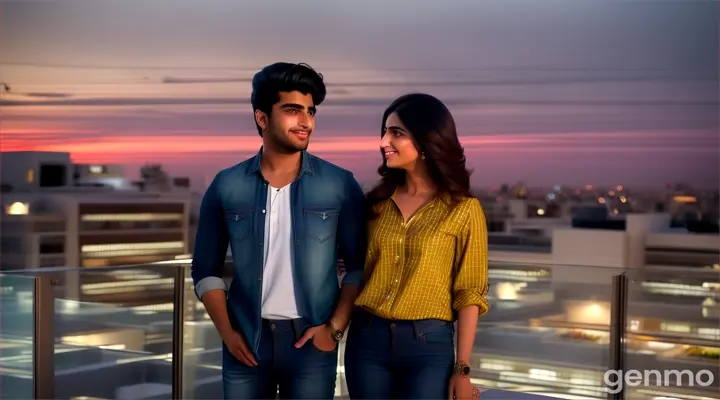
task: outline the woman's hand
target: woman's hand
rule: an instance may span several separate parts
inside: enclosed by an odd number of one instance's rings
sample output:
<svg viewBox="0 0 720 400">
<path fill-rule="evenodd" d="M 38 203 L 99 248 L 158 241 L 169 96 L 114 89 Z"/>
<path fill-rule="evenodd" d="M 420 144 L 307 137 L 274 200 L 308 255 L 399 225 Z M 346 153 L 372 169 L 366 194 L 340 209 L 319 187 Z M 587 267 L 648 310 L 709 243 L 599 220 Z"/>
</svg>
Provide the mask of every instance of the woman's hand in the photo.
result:
<svg viewBox="0 0 720 400">
<path fill-rule="evenodd" d="M 451 379 L 449 385 L 449 400 L 474 400 L 479 399 L 479 390 L 473 386 L 469 378 L 458 374 L 454 374 Z"/>
</svg>

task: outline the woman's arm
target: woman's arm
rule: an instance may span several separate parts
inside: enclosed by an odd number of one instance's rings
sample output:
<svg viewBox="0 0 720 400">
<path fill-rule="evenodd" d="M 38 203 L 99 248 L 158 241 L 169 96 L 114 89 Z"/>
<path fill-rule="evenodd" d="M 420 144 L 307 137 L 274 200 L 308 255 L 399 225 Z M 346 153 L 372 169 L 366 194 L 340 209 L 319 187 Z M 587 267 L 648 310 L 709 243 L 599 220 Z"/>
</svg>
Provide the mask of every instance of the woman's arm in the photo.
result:
<svg viewBox="0 0 720 400">
<path fill-rule="evenodd" d="M 470 359 L 474 343 L 478 319 L 479 313 L 479 306 L 475 305 L 468 305 L 459 310 L 458 315 L 457 336 L 456 364 L 466 364 L 470 365 Z"/>
<path fill-rule="evenodd" d="M 479 316 L 487 313 L 489 308 L 485 297 L 488 290 L 487 228 L 485 215 L 478 200 L 473 198 L 468 205 L 468 222 L 460 237 L 459 257 L 456 261 L 456 273 L 453 289 L 454 293 L 453 308 L 458 313 L 457 336 L 457 364 L 470 364 L 470 358 L 472 353 Z"/>
</svg>

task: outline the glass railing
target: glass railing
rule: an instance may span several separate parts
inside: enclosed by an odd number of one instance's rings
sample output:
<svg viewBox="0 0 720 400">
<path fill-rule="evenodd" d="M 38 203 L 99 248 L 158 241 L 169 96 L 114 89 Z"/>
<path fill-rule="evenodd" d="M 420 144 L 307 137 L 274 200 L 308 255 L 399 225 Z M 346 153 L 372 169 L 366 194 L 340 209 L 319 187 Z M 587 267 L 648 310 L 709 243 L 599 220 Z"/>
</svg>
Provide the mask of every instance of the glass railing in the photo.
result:
<svg viewBox="0 0 720 400">
<path fill-rule="evenodd" d="M 175 382 L 173 353 L 180 354 L 174 346 L 177 328 L 176 303 L 176 288 L 184 288 L 185 265 L 140 265 L 97 269 L 83 268 L 51 268 L 13 272 L 2 275 L 2 342 L 0 398 L 120 399 L 171 398 Z"/>
<path fill-rule="evenodd" d="M 491 307 L 490 313 L 481 318 L 476 337 L 473 361 L 475 383 L 482 386 L 555 397 L 593 399 L 607 398 L 602 374 L 610 366 L 610 312 L 613 293 L 612 277 L 619 272 L 611 268 L 557 265 L 553 266 L 498 264 L 491 268 L 491 287 L 488 297 Z"/>
<path fill-rule="evenodd" d="M 157 264 L 95 269 L 59 268 L 1 274 L 0 331 L 0 398 L 155 398 L 222 398 L 221 341 L 201 303 L 195 297 L 187 260 Z M 699 281 L 699 294 L 665 298 L 668 285 L 653 285 L 665 278 L 659 271 L 628 279 L 622 269 L 612 268 L 491 262 L 490 272 L 489 313 L 480 319 L 473 358 L 473 384 L 507 397 L 587 399 L 663 397 L 653 387 L 634 387 L 619 394 L 610 393 L 607 370 L 677 368 L 685 362 L 711 371 L 714 356 L 694 350 L 720 347 L 713 325 L 718 326 L 717 272 L 713 281 L 703 276 L 665 272 L 683 290 Z M 337 398 L 347 397 L 341 344 L 336 394 Z M 699 400 L 703 391 L 682 392 L 673 390 L 672 398 Z M 685 353 L 667 347 L 671 337 L 676 348 L 686 349 Z M 689 324 L 689 331 L 674 324 Z"/>
<path fill-rule="evenodd" d="M 34 314 L 35 280 L 31 277 L 0 274 L 0 398 L 34 398 L 34 343 L 35 333 Z"/>
<path fill-rule="evenodd" d="M 172 383 L 173 305 L 175 280 L 173 267 L 150 265 L 130 268 L 104 269 L 75 269 L 58 274 L 54 288 L 55 398 L 74 398 L 84 396 L 100 398 L 137 398 L 134 393 L 171 393 Z M 82 377 L 82 382 L 77 382 L 76 378 Z"/>
<path fill-rule="evenodd" d="M 627 273 L 627 304 L 623 321 L 625 333 L 624 354 L 625 376 L 615 373 L 609 377 L 611 391 L 624 392 L 625 398 L 643 400 L 663 398 L 701 400 L 717 399 L 720 392 L 720 271 L 711 268 L 653 267 Z M 626 371 L 636 371 L 629 378 Z"/>
</svg>

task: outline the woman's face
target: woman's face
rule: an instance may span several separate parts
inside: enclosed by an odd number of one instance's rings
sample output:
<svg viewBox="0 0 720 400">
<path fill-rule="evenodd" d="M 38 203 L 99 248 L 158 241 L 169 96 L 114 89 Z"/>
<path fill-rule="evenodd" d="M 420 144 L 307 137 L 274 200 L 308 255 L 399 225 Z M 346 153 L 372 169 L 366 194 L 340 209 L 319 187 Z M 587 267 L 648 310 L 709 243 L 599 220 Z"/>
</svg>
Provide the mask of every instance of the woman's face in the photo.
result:
<svg viewBox="0 0 720 400">
<path fill-rule="evenodd" d="M 413 169 L 420 156 L 410 133 L 402 123 L 396 113 L 392 113 L 388 117 L 385 123 L 383 135 L 381 139 L 380 146 L 386 160 L 387 167 L 392 168 L 409 170 Z"/>
</svg>

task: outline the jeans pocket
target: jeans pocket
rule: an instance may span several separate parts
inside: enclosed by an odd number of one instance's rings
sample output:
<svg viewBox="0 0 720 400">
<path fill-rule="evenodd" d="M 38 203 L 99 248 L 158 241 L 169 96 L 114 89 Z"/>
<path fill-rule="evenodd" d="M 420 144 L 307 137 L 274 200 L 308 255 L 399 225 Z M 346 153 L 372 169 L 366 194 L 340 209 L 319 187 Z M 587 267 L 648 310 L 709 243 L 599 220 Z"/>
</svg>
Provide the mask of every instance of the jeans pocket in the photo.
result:
<svg viewBox="0 0 720 400">
<path fill-rule="evenodd" d="M 438 322 L 436 323 L 428 324 L 422 327 L 420 336 L 425 344 L 453 344 L 454 340 L 454 332 L 452 323 Z"/>
<path fill-rule="evenodd" d="M 316 346 L 312 340 L 309 340 L 306 344 L 307 347 L 309 345 L 314 352 L 322 354 L 331 354 L 335 353 L 338 349 L 338 345 L 337 342 L 332 350 L 323 350 Z"/>
</svg>

